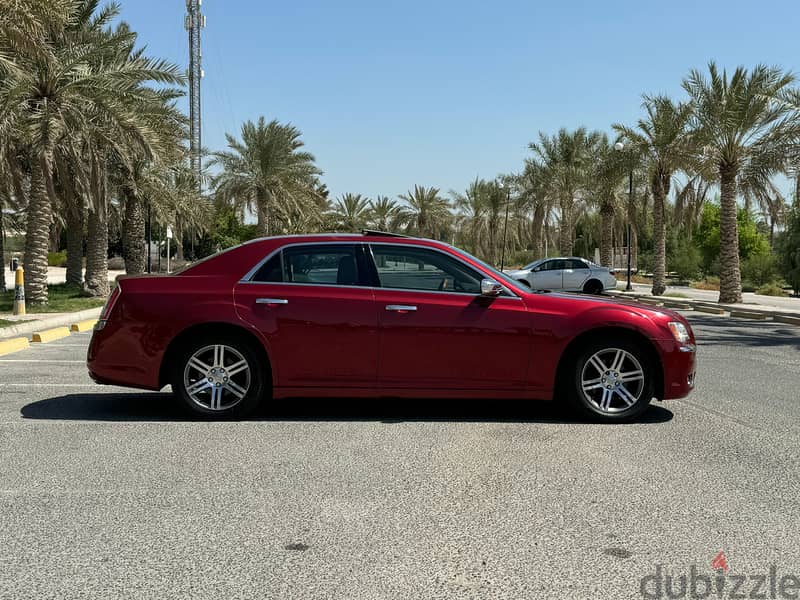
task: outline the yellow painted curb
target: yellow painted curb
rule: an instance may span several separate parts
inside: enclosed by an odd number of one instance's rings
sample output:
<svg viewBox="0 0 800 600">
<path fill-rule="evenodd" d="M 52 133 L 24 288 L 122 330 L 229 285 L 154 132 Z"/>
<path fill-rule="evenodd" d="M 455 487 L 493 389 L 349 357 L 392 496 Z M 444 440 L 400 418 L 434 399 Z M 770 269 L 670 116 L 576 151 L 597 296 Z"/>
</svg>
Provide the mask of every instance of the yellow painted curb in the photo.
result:
<svg viewBox="0 0 800 600">
<path fill-rule="evenodd" d="M 719 307 L 700 305 L 695 305 L 694 308 L 695 311 L 713 314 L 722 315 L 726 312 L 723 308 Z"/>
<path fill-rule="evenodd" d="M 691 310 L 693 306 L 689 303 L 684 301 L 678 300 L 672 300 L 665 299 L 663 302 L 665 307 L 670 308 L 685 310 Z"/>
<path fill-rule="evenodd" d="M 29 340 L 25 337 L 20 337 L 16 338 L 12 338 L 4 340 L 0 340 L 0 355 L 3 355 L 15 352 L 29 347 Z"/>
<path fill-rule="evenodd" d="M 647 304 L 653 306 L 663 306 L 663 301 L 659 300 L 655 298 L 647 297 L 643 297 L 636 300 L 641 303 Z"/>
<path fill-rule="evenodd" d="M 35 343 L 45 343 L 66 337 L 70 335 L 70 330 L 66 327 L 58 327 L 55 328 L 33 333 L 31 341 Z"/>
<path fill-rule="evenodd" d="M 751 312 L 739 310 L 730 310 L 730 316 L 732 317 L 749 319 L 754 320 L 767 320 L 771 316 L 766 313 L 758 312 Z"/>
<path fill-rule="evenodd" d="M 789 316 L 785 315 L 773 315 L 773 319 L 774 321 L 786 324 L 800 325 L 800 317 Z"/>
<path fill-rule="evenodd" d="M 97 321 L 96 319 L 90 319 L 71 324 L 70 329 L 71 332 L 83 332 L 91 330 L 93 328 Z"/>
</svg>

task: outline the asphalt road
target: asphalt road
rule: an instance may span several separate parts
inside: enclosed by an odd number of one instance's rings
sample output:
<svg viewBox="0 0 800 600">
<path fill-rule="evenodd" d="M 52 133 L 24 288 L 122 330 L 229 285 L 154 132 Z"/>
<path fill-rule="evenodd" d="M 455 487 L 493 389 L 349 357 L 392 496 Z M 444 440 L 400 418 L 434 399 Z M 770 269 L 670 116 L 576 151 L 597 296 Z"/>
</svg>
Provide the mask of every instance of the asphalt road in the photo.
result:
<svg viewBox="0 0 800 600">
<path fill-rule="evenodd" d="M 711 575 L 710 561 L 722 549 L 733 574 L 800 573 L 800 328 L 689 314 L 700 342 L 697 392 L 685 400 L 654 404 L 640 423 L 609 426 L 566 421 L 547 404 L 511 402 L 380 402 L 286 401 L 267 410 L 257 419 L 238 423 L 188 422 L 173 408 L 169 396 L 93 386 L 83 364 L 88 333 L 0 358 L 0 599 L 79 598 L 191 598 L 415 598 L 637 598 L 642 578 L 657 572 L 688 576 L 691 566 Z"/>
</svg>

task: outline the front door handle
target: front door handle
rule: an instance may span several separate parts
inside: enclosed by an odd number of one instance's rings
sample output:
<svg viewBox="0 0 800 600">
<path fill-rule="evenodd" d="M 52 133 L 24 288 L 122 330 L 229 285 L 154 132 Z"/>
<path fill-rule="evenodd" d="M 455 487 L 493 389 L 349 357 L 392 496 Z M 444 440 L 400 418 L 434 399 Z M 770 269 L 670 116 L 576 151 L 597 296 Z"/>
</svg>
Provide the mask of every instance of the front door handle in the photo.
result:
<svg viewBox="0 0 800 600">
<path fill-rule="evenodd" d="M 270 298 L 256 298 L 256 304 L 277 305 L 283 305 L 288 304 L 288 299 Z"/>
<path fill-rule="evenodd" d="M 400 312 L 402 313 L 409 312 L 413 312 L 417 310 L 417 307 L 412 305 L 386 305 L 385 309 L 388 311 Z"/>
</svg>

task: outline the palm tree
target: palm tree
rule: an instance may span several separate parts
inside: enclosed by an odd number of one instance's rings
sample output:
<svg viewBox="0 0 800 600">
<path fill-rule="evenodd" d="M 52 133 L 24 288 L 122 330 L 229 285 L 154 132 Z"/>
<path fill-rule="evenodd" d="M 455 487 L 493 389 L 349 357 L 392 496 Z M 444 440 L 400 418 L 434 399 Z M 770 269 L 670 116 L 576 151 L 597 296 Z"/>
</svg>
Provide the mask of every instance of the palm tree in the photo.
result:
<svg viewBox="0 0 800 600">
<path fill-rule="evenodd" d="M 458 214 L 457 218 L 460 232 L 464 237 L 465 245 L 473 254 L 486 256 L 485 252 L 488 223 L 487 212 L 488 204 L 486 200 L 487 190 L 487 182 L 476 177 L 463 194 L 451 192 L 455 208 Z"/>
<path fill-rule="evenodd" d="M 375 201 L 370 201 L 370 225 L 379 231 L 392 232 L 396 230 L 399 211 L 397 203 L 384 196 L 378 196 Z"/>
<path fill-rule="evenodd" d="M 590 169 L 590 193 L 599 209 L 601 234 L 600 239 L 600 262 L 603 266 L 612 267 L 613 259 L 613 239 L 617 202 L 617 195 L 630 167 L 625 161 L 625 157 L 610 144 L 605 133 L 597 141 L 597 145 L 592 149 L 594 157 Z"/>
<path fill-rule="evenodd" d="M 647 114 L 646 118 L 640 119 L 635 128 L 617 124 L 613 126 L 620 136 L 631 144 L 633 150 L 640 158 L 646 170 L 653 199 L 655 257 L 654 262 L 652 293 L 658 296 L 666 291 L 666 200 L 669 193 L 673 175 L 677 170 L 691 166 L 691 158 L 694 148 L 692 136 L 688 128 L 693 108 L 687 103 L 676 103 L 666 96 L 645 96 L 643 105 Z"/>
<path fill-rule="evenodd" d="M 315 157 L 310 153 L 302 150 L 301 132 L 290 124 L 281 124 L 275 120 L 268 123 L 262 115 L 257 122 L 247 121 L 241 127 L 241 141 L 230 134 L 225 134 L 229 151 L 215 152 L 211 164 L 221 167 L 220 173 L 211 180 L 220 198 L 245 206 L 257 214 L 259 235 L 272 235 L 278 221 L 285 220 L 294 210 L 301 213 L 318 208 L 314 201 L 319 183 L 317 177 L 322 172 L 314 165 Z"/>
<path fill-rule="evenodd" d="M 550 192 L 557 201 L 560 209 L 560 226 L 559 245 L 561 253 L 565 255 L 572 255 L 575 236 L 574 215 L 575 202 L 586 189 L 588 181 L 588 170 L 591 164 L 591 148 L 597 144 L 600 133 L 595 131 L 589 132 L 582 127 L 570 132 L 563 128 L 551 137 L 540 131 L 538 143 L 530 143 L 529 148 L 548 173 L 546 178 L 550 185 Z"/>
<path fill-rule="evenodd" d="M 550 183 L 547 170 L 539 164 L 531 160 L 526 160 L 524 169 L 518 180 L 521 206 L 530 213 L 530 220 L 528 224 L 529 234 L 528 232 L 529 246 L 535 259 L 543 256 L 543 244 L 545 236 L 545 225 L 552 208 L 551 203 L 552 198 L 548 193 Z"/>
<path fill-rule="evenodd" d="M 359 194 L 346 193 L 339 199 L 335 203 L 332 210 L 332 215 L 337 228 L 342 231 L 351 232 L 357 232 L 365 228 L 371 217 L 369 200 Z"/>
<path fill-rule="evenodd" d="M 691 241 L 693 236 L 693 229 L 699 224 L 705 202 L 713 181 L 704 173 L 694 173 L 690 171 L 687 174 L 689 178 L 676 192 L 675 199 L 675 222 L 681 225 L 688 240 Z"/>
<path fill-rule="evenodd" d="M 424 237 L 439 238 L 444 236 L 452 218 L 449 202 L 440 196 L 438 188 L 415 185 L 414 189 L 399 197 L 408 205 L 400 208 L 399 219 L 410 233 Z"/>
<path fill-rule="evenodd" d="M 119 153 L 125 140 L 141 136 L 142 130 L 131 107 L 142 100 L 144 92 L 141 82 L 150 81 L 165 85 L 180 84 L 184 81 L 177 66 L 139 55 L 122 57 L 135 36 L 124 24 L 111 31 L 106 27 L 117 16 L 118 7 L 112 4 L 98 11 L 99 0 L 82 0 L 64 3 L 63 20 L 49 19 L 41 23 L 42 45 L 18 47 L 12 57 L 16 68 L 7 70 L 14 82 L 4 100 L 22 107 L 19 118 L 25 135 L 23 141 L 30 149 L 30 167 L 25 252 L 26 298 L 33 304 L 47 303 L 47 264 L 48 236 L 52 215 L 55 163 L 60 143 L 74 143 L 76 138 L 97 140 L 98 129 L 92 134 L 87 130 L 102 127 L 104 144 Z M 100 155 L 101 147 L 93 147 L 88 158 L 75 164 L 89 173 L 85 178 L 92 183 L 96 198 L 107 192 L 106 157 Z M 90 242 L 103 243 L 103 222 L 93 224 L 89 216 Z M 100 291 L 107 287 L 107 282 L 97 284 Z"/>
<path fill-rule="evenodd" d="M 785 171 L 797 138 L 798 120 L 797 110 L 785 101 L 785 96 L 795 77 L 778 68 L 758 65 L 751 71 L 739 66 L 730 77 L 724 69 L 721 73 L 712 61 L 708 66 L 708 76 L 696 70 L 691 71 L 682 86 L 689 93 L 693 110 L 692 125 L 701 141 L 705 161 L 714 165 L 719 177 L 720 191 L 720 303 L 741 303 L 741 276 L 738 251 L 737 202 L 737 180 L 742 172 L 750 173 L 750 182 L 757 180 L 765 181 L 776 172 Z"/>
</svg>

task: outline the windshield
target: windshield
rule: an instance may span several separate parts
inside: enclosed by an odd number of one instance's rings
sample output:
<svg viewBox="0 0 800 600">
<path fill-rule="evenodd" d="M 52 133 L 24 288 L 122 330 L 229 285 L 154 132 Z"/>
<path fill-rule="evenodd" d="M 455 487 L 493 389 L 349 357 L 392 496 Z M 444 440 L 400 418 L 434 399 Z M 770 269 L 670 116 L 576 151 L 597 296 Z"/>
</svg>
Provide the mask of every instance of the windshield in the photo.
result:
<svg viewBox="0 0 800 600">
<path fill-rule="evenodd" d="M 539 259 L 521 268 L 523 269 L 520 270 L 530 270 L 539 265 L 545 259 Z"/>
<path fill-rule="evenodd" d="M 521 289 L 520 283 L 504 273 L 480 259 L 462 249 L 458 248 L 457 250 L 462 254 L 491 272 L 492 276 L 498 280 L 506 284 L 514 290 L 517 291 Z"/>
</svg>

